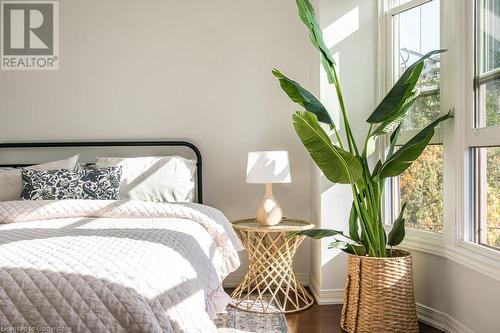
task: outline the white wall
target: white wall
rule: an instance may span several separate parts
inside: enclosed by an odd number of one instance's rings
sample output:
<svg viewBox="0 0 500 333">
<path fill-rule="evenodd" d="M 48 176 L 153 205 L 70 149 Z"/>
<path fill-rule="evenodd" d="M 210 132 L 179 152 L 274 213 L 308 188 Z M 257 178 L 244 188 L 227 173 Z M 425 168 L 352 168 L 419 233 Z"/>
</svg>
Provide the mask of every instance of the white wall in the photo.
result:
<svg viewBox="0 0 500 333">
<path fill-rule="evenodd" d="M 493 333 L 499 331 L 498 309 L 500 305 L 500 282 L 445 258 L 417 251 L 412 251 L 414 259 L 414 280 L 417 303 L 430 308 L 433 314 L 456 330 L 462 329 L 479 333 Z M 321 18 L 322 28 L 327 28 L 333 23 L 339 26 L 338 33 L 343 36 L 347 36 L 332 48 L 333 54 L 338 54 L 340 70 L 340 77 L 351 123 L 358 138 L 366 132 L 365 120 L 377 104 L 376 94 L 377 22 L 377 1 L 371 0 L 320 0 Z M 346 228 L 350 206 L 349 189 L 339 185 L 329 186 L 321 177 L 320 173 L 311 165 L 311 197 L 319 201 L 312 205 L 312 215 L 317 225 L 334 228 Z M 315 281 L 318 289 L 316 293 L 324 302 L 342 302 L 344 279 L 346 272 L 345 255 L 326 249 L 327 240 L 320 247 L 319 242 L 312 245 L 311 279 Z M 322 101 L 331 105 L 335 96 L 324 89 L 326 81 L 322 80 Z M 359 28 L 353 32 L 353 23 L 345 17 L 356 17 L 352 13 L 356 7 L 359 12 Z"/>
<path fill-rule="evenodd" d="M 248 0 L 244 1 L 222 0 L 151 0 L 147 1 L 127 0 L 66 0 L 60 2 L 60 70 L 52 72 L 0 72 L 0 141 L 134 139 L 166 139 L 185 138 L 198 144 L 204 156 L 205 202 L 224 211 L 230 219 L 251 217 L 264 191 L 264 186 L 244 184 L 247 151 L 263 149 L 284 149 L 290 151 L 293 183 L 275 186 L 275 195 L 281 202 L 288 217 L 309 218 L 309 160 L 291 125 L 291 112 L 296 108 L 282 92 L 270 71 L 276 66 L 305 84 L 310 82 L 310 51 L 307 35 L 297 16 L 295 2 L 288 0 Z M 307 277 L 309 270 L 309 248 L 304 246 L 297 257 L 296 271 Z"/>
<path fill-rule="evenodd" d="M 454 261 L 441 257 L 417 251 L 412 251 L 414 262 L 414 281 L 416 297 L 416 302 L 445 314 L 449 316 L 454 325 L 465 328 L 466 332 L 487 333 L 497 333 L 499 329 L 498 309 L 500 305 L 500 282 L 464 266 Z"/>
</svg>

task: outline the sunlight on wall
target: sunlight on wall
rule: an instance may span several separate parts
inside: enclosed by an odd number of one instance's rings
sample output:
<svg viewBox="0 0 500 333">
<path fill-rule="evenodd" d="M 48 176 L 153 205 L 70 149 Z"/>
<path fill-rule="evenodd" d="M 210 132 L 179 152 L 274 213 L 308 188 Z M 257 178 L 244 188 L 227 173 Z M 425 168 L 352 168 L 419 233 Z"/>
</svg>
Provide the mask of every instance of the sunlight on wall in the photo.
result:
<svg viewBox="0 0 500 333">
<path fill-rule="evenodd" d="M 323 30 L 323 34 L 325 43 L 327 47 L 331 49 L 343 40 L 348 37 L 355 32 L 359 30 L 359 7 L 356 7 L 335 21 L 325 28 Z"/>
<path fill-rule="evenodd" d="M 325 43 L 327 47 L 331 49 L 350 36 L 354 33 L 359 30 L 360 21 L 359 14 L 359 7 L 354 8 L 322 30 Z M 336 94 L 333 87 L 329 83 L 325 71 L 320 64 L 320 99 L 327 109 L 338 127 L 340 127 L 340 111 Z M 339 52 L 334 52 L 333 57 L 337 68 L 337 72 L 340 73 L 340 57 Z"/>
</svg>

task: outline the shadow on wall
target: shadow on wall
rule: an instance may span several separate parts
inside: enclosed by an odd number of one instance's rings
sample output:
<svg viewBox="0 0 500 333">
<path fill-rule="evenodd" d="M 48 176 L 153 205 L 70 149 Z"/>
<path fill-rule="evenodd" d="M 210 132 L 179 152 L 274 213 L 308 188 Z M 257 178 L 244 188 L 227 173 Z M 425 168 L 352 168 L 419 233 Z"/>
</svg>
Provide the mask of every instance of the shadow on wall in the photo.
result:
<svg viewBox="0 0 500 333">
<path fill-rule="evenodd" d="M 360 12 L 363 9 L 347 0 L 342 3 L 320 2 L 321 8 L 321 15 L 324 20 L 330 20 L 330 22 L 323 22 L 323 35 L 325 43 L 332 53 L 340 76 L 341 86 L 343 81 L 350 80 L 346 77 L 342 78 L 342 69 L 341 56 L 351 56 L 349 44 L 358 37 L 361 29 Z M 352 195 L 350 187 L 344 184 L 332 184 L 322 173 L 319 180 L 320 198 L 321 205 L 318 214 L 321 218 L 320 227 L 348 232 L 349 213 L 352 201 Z M 345 253 L 337 249 L 328 249 L 328 245 L 333 240 L 329 238 L 320 241 L 320 245 L 321 261 L 322 289 L 342 289 L 345 280 L 347 260 Z M 335 90 L 328 81 L 326 73 L 321 65 L 320 76 L 320 99 L 322 103 L 329 111 L 332 118 L 341 130 L 343 122 L 337 96 Z M 350 95 L 344 91 L 347 115 L 351 118 L 356 118 L 360 116 L 352 114 L 353 101 L 345 98 Z M 344 90 L 350 87 L 343 85 Z M 335 141 L 333 133 L 331 138 Z M 360 54 L 360 60 L 364 55 Z"/>
</svg>

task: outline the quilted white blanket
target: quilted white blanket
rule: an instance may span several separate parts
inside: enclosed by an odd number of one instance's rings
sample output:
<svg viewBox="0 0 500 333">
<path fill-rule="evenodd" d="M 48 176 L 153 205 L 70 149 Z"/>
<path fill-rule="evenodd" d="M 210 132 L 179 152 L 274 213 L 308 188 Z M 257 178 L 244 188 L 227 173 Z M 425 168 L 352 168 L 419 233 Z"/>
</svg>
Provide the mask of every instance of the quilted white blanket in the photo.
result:
<svg viewBox="0 0 500 333">
<path fill-rule="evenodd" d="M 224 215 L 213 208 L 195 204 L 148 203 L 137 201 L 98 201 L 67 200 L 63 201 L 20 201 L 0 203 L 0 332 L 217 332 L 210 318 L 224 309 L 230 299 L 221 286 L 222 280 L 239 266 L 238 252 L 242 246 Z"/>
</svg>

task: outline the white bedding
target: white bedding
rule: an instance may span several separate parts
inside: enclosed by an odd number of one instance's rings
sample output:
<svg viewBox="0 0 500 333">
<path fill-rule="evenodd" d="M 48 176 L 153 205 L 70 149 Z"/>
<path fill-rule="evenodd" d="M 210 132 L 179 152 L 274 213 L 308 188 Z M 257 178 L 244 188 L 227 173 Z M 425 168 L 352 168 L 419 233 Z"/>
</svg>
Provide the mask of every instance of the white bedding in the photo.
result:
<svg viewBox="0 0 500 333">
<path fill-rule="evenodd" d="M 21 331 L 38 330 L 64 332 L 214 332 L 216 328 L 210 318 L 224 309 L 230 299 L 221 286 L 222 280 L 239 266 L 238 253 L 242 246 L 224 215 L 213 208 L 195 204 L 148 203 L 137 201 L 98 201 L 66 200 L 62 201 L 14 201 L 0 203 L 0 331 Z"/>
</svg>

